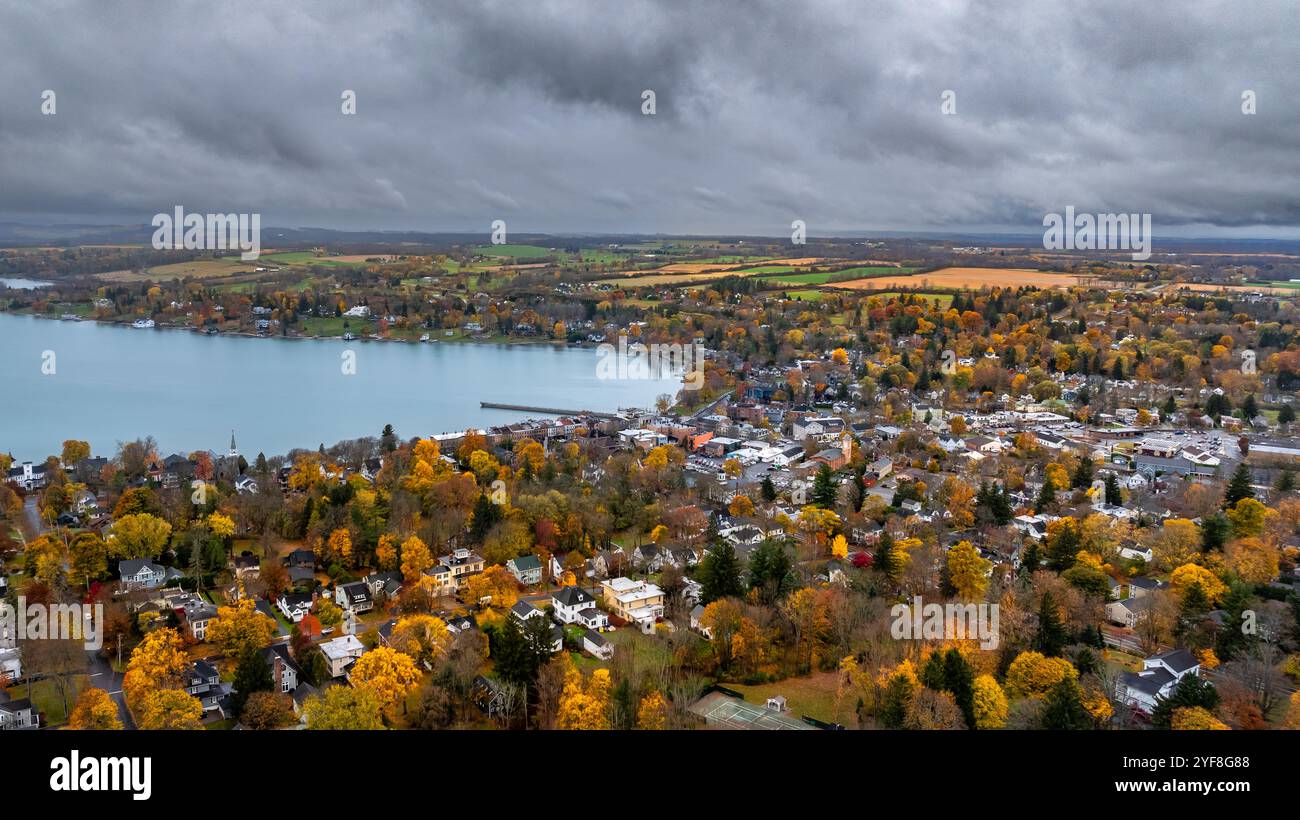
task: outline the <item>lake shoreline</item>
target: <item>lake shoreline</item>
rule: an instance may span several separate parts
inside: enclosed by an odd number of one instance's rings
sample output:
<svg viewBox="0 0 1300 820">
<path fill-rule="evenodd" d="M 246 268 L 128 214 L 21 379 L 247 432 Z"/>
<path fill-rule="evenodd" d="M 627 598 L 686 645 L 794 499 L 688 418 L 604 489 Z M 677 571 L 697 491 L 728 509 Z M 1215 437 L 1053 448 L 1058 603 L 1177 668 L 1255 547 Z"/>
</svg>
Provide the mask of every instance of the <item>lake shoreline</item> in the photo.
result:
<svg viewBox="0 0 1300 820">
<path fill-rule="evenodd" d="M 483 338 L 463 337 L 449 339 L 430 338 L 426 343 L 417 339 L 395 338 L 385 338 L 373 335 L 359 335 L 347 340 L 343 335 L 308 336 L 304 335 L 289 336 L 276 334 L 241 331 L 220 331 L 213 333 L 189 326 L 159 324 L 152 328 L 134 328 L 130 321 L 78 316 L 75 320 L 67 319 L 60 315 L 22 311 L 0 310 L 0 315 L 24 316 L 58 322 L 68 321 L 89 322 L 104 326 L 115 326 L 132 330 L 152 330 L 185 331 L 202 336 L 261 339 L 276 339 L 286 341 L 318 341 L 331 340 L 394 343 L 455 345 L 459 344 L 510 347 L 533 346 L 543 347 L 547 346 L 559 349 L 590 349 L 596 347 L 598 343 L 586 342 L 577 343 L 548 339 L 504 339 L 496 337 Z"/>
<path fill-rule="evenodd" d="M 369 344 L 393 339 L 356 339 L 360 344 L 337 344 L 338 337 L 289 337 L 304 344 L 256 346 L 248 333 L 218 333 L 210 342 L 190 328 L 153 328 L 191 332 L 156 336 L 125 332 L 130 324 L 100 321 L 35 321 L 56 316 L 0 310 L 0 333 L 8 354 L 0 359 L 0 377 L 22 401 L 0 421 L 0 449 L 23 459 L 37 460 L 58 452 L 63 439 L 90 440 L 95 455 L 111 455 L 118 443 L 151 434 L 164 451 L 226 450 L 233 429 L 246 452 L 285 453 L 374 435 L 390 422 L 404 439 L 509 424 L 545 414 L 482 408 L 481 402 L 613 412 L 621 408 L 651 408 L 661 394 L 677 395 L 681 379 L 602 379 L 599 357 L 593 348 L 552 342 L 509 344 L 458 339 L 426 344 Z"/>
</svg>

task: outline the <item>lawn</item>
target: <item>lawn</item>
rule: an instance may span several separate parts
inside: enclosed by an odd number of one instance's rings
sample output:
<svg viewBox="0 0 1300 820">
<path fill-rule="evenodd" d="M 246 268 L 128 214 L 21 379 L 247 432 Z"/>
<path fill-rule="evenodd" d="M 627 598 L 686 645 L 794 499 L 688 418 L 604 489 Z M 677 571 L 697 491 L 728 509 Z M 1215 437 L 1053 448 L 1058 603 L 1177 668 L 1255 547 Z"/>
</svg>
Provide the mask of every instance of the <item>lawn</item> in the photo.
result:
<svg viewBox="0 0 1300 820">
<path fill-rule="evenodd" d="M 748 702 L 762 705 L 771 697 L 780 695 L 786 698 L 791 715 L 797 718 L 805 715 L 829 723 L 841 723 L 847 726 L 857 725 L 854 713 L 856 702 L 851 698 L 846 698 L 837 711 L 836 696 L 839 684 L 839 675 L 835 672 L 819 672 L 809 676 L 786 679 L 780 682 L 754 685 L 747 685 L 736 683 L 723 683 L 725 687 L 743 693 Z"/>
<path fill-rule="evenodd" d="M 351 317 L 313 317 L 302 320 L 299 324 L 299 329 L 302 334 L 308 336 L 342 336 L 346 331 L 358 335 L 369 335 L 375 331 L 375 322 Z"/>
<path fill-rule="evenodd" d="M 67 718 L 58 689 L 51 680 L 42 680 L 13 687 L 8 690 L 13 699 L 29 698 L 38 712 L 44 712 L 47 725 L 60 725 L 67 722 Z M 83 675 L 73 678 L 68 697 L 68 707 L 71 709 L 81 691 L 88 686 L 88 677 Z"/>
</svg>

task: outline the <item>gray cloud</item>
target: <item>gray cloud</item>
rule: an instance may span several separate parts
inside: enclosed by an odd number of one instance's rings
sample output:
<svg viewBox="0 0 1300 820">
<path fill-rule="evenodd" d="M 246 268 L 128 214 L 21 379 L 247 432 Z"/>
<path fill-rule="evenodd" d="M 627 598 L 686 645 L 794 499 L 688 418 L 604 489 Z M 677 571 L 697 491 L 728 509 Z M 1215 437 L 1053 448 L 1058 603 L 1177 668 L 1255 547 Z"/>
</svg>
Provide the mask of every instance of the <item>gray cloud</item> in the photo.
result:
<svg viewBox="0 0 1300 820">
<path fill-rule="evenodd" d="M 144 222 L 179 203 L 192 210 L 260 211 L 266 224 L 488 232 L 492 219 L 509 217 L 511 231 L 613 231 L 788 234 L 791 219 L 804 219 L 813 234 L 850 230 L 1039 230 L 1043 213 L 1064 209 L 1153 212 L 1157 232 L 1252 231 L 1261 235 L 1299 234 L 1300 57 L 1292 3 L 1255 3 L 1246 16 L 1232 3 L 1190 1 L 1171 7 L 1118 1 L 1062 5 L 1025 0 L 926 3 L 820 0 L 796 4 L 773 0 L 508 3 L 498 0 L 349 4 L 0 2 L 0 220 Z M 58 93 L 58 114 L 40 115 L 43 89 Z M 339 111 L 344 88 L 357 92 L 357 116 Z M 656 91 L 657 115 L 641 116 L 641 92 Z M 1258 115 L 1240 113 L 1245 88 L 1258 94 Z M 940 114 L 940 94 L 955 91 L 957 115 Z"/>
</svg>

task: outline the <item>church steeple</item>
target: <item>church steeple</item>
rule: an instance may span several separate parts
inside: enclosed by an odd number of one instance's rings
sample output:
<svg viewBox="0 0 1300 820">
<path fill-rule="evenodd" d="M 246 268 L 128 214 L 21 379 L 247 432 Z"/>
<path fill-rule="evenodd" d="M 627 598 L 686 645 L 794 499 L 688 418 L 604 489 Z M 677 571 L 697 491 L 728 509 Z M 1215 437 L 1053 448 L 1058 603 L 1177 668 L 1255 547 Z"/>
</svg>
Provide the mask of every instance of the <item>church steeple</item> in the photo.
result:
<svg viewBox="0 0 1300 820">
<path fill-rule="evenodd" d="M 235 434 L 232 428 L 232 432 L 229 451 L 228 456 L 234 458 L 238 456 L 238 451 L 236 445 Z"/>
</svg>

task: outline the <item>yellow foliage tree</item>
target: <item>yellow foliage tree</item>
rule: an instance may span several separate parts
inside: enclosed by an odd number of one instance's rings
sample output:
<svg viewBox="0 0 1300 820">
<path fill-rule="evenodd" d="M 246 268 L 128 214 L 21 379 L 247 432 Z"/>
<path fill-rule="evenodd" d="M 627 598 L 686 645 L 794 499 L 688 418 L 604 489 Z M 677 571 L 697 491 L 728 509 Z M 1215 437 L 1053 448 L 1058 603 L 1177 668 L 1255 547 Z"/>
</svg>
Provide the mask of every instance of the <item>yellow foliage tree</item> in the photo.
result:
<svg viewBox="0 0 1300 820">
<path fill-rule="evenodd" d="M 68 728 L 76 730 L 121 730 L 123 726 L 120 720 L 117 706 L 105 690 L 89 686 L 81 692 L 69 717 Z"/>
<path fill-rule="evenodd" d="M 147 730 L 202 730 L 203 707 L 200 701 L 185 691 L 178 689 L 159 689 L 145 695 L 139 709 L 139 728 Z"/>
<path fill-rule="evenodd" d="M 648 695 L 641 699 L 638 709 L 637 718 L 637 726 L 644 730 L 663 730 L 667 728 L 668 706 L 667 702 L 659 691 L 655 690 Z"/>
<path fill-rule="evenodd" d="M 434 560 L 426 544 L 417 536 L 412 535 L 401 544 L 401 570 L 405 581 L 418 581 L 425 570 L 433 566 Z"/>
<path fill-rule="evenodd" d="M 189 666 L 189 659 L 184 648 L 184 641 L 175 629 L 164 627 L 149 632 L 133 650 L 123 680 L 123 690 L 128 703 L 132 709 L 138 708 L 147 694 L 155 690 L 166 688 L 179 688 L 183 681 L 183 675 Z"/>
<path fill-rule="evenodd" d="M 331 532 L 328 541 L 328 548 L 330 557 L 346 567 L 352 566 L 352 544 L 351 533 L 346 528 L 337 528 Z"/>
<path fill-rule="evenodd" d="M 1174 570 L 1170 577 L 1171 586 L 1181 600 L 1193 585 L 1199 584 L 1212 605 L 1217 604 L 1228 592 L 1227 586 L 1211 571 L 1196 564 L 1189 563 L 1181 566 Z"/>
<path fill-rule="evenodd" d="M 304 712 L 309 730 L 375 730 L 384 728 L 380 702 L 371 688 L 357 688 L 342 686 L 334 686 L 326 689 L 323 694 L 309 697 L 304 704 Z"/>
<path fill-rule="evenodd" d="M 381 570 L 390 571 L 397 567 L 397 541 L 394 535 L 386 533 L 379 537 L 375 553 L 376 560 Z"/>
<path fill-rule="evenodd" d="M 388 647 L 379 646 L 365 653 L 353 664 L 351 679 L 355 687 L 371 690 L 382 708 L 388 708 L 404 700 L 418 686 L 420 674 L 412 657 Z"/>
<path fill-rule="evenodd" d="M 831 546 L 831 553 L 834 558 L 841 559 L 847 558 L 848 552 L 847 540 L 843 534 L 838 534 L 832 539 Z"/>
<path fill-rule="evenodd" d="M 1043 696 L 1055 685 L 1065 679 L 1077 680 L 1078 674 L 1073 665 L 1061 658 L 1049 658 L 1037 652 L 1021 652 L 1008 668 L 1006 679 L 1006 693 L 1013 697 L 1028 697 Z"/>
<path fill-rule="evenodd" d="M 1003 689 L 992 675 L 984 674 L 975 678 L 973 686 L 973 705 L 977 729 L 999 729 L 1005 726 L 1008 714 L 1008 702 Z"/>
<path fill-rule="evenodd" d="M 216 618 L 208 624 L 206 640 L 218 645 L 227 657 L 240 657 L 248 651 L 261 649 L 270 644 L 276 633 L 276 624 L 273 620 L 257 610 L 252 597 L 244 597 L 232 605 L 218 607 Z"/>
<path fill-rule="evenodd" d="M 580 671 L 570 665 L 566 672 L 564 686 L 560 697 L 557 724 L 558 728 L 569 730 L 603 730 L 609 728 L 610 684 L 609 670 L 602 668 L 596 669 L 585 682 Z"/>
<path fill-rule="evenodd" d="M 946 563 L 949 580 L 959 598 L 968 601 L 982 600 L 988 584 L 988 578 L 986 574 L 991 567 L 991 562 L 981 556 L 970 540 L 962 540 L 949 550 L 946 557 Z"/>
<path fill-rule="evenodd" d="M 517 580 L 503 565 L 494 565 L 483 572 L 466 578 L 461 584 L 461 596 L 468 604 L 490 598 L 491 607 L 503 610 L 510 609 L 519 599 L 519 585 Z"/>
<path fill-rule="evenodd" d="M 1171 728 L 1175 730 L 1229 730 L 1228 726 L 1218 719 L 1210 712 L 1203 707 L 1197 706 L 1179 708 L 1174 710 L 1171 721 Z"/>
</svg>

